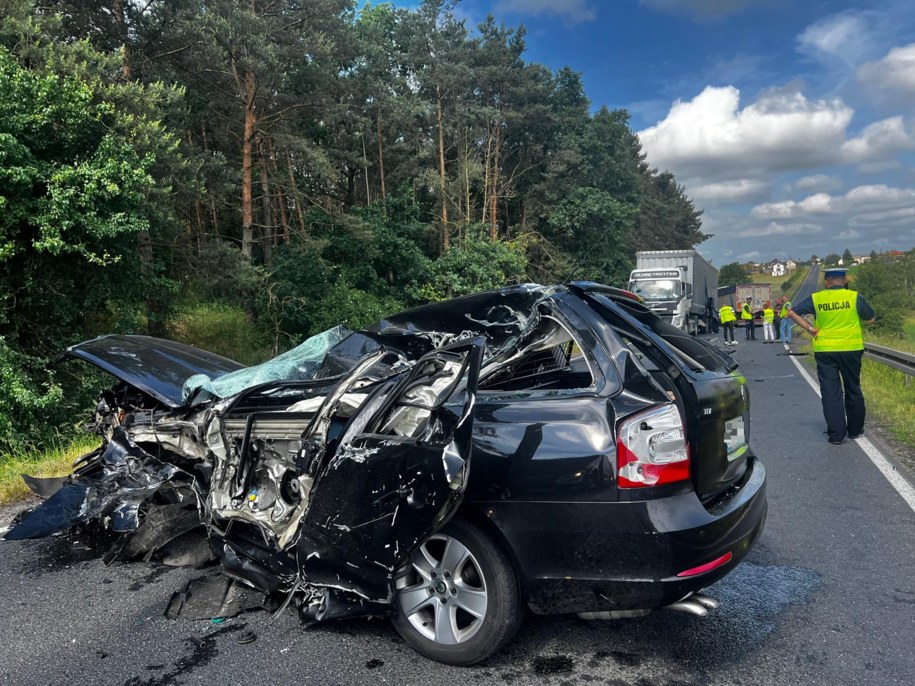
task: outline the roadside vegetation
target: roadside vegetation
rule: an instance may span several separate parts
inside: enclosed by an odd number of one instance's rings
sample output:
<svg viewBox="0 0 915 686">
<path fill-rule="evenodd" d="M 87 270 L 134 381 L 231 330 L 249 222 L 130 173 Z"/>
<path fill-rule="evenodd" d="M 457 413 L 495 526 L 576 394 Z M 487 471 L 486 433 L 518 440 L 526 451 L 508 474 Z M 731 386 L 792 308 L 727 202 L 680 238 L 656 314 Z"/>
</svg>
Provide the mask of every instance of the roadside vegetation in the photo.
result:
<svg viewBox="0 0 915 686">
<path fill-rule="evenodd" d="M 21 477 L 24 474 L 42 478 L 63 476 L 70 473 L 74 462 L 81 456 L 97 447 L 101 441 L 86 435 L 58 442 L 50 441 L 47 448 L 33 451 L 19 450 L 6 454 L 0 462 L 0 505 L 23 500 L 30 492 Z"/>
</svg>

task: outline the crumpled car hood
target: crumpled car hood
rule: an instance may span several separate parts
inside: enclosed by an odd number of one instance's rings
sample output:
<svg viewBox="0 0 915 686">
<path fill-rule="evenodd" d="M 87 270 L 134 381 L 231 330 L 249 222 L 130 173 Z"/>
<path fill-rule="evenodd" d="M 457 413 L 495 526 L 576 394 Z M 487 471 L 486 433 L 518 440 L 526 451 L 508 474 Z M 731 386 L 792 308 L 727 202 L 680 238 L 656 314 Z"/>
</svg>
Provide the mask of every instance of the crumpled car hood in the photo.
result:
<svg viewBox="0 0 915 686">
<path fill-rule="evenodd" d="M 181 395 L 185 380 L 196 374 L 204 374 L 213 379 L 246 366 L 227 358 L 180 343 L 141 335 L 106 335 L 69 347 L 59 359 L 73 358 L 87 361 L 132 386 L 148 394 L 170 408 L 177 408 L 186 405 Z"/>
</svg>

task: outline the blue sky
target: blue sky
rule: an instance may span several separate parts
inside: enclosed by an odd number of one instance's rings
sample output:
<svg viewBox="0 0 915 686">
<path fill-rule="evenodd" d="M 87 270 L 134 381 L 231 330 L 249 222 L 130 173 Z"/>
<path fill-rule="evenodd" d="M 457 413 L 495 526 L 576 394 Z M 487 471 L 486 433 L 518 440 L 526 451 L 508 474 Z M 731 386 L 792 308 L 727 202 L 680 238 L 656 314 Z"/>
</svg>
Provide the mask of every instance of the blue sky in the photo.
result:
<svg viewBox="0 0 915 686">
<path fill-rule="evenodd" d="M 848 247 L 854 254 L 915 247 L 915 6 L 914 0 L 611 0 L 461 0 L 456 11 L 471 28 L 491 13 L 506 25 L 527 27 L 527 59 L 555 69 L 566 65 L 581 73 L 593 107 L 627 108 L 652 166 L 672 170 L 704 213 L 704 230 L 715 235 L 698 248 L 718 265 L 728 262 L 842 253 Z"/>
</svg>

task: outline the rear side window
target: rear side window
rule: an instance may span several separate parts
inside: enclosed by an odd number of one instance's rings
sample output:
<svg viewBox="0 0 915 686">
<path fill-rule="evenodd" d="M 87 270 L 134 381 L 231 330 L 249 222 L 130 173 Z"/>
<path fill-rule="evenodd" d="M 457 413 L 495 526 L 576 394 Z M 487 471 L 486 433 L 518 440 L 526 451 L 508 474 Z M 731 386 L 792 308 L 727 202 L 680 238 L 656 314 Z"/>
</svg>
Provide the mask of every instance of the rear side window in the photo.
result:
<svg viewBox="0 0 915 686">
<path fill-rule="evenodd" d="M 497 391 L 575 389 L 589 388 L 594 381 L 590 365 L 579 344 L 566 327 L 553 317 L 543 316 L 535 330 L 524 338 L 512 353 L 503 356 L 488 365 L 479 386 L 480 390 Z"/>
<path fill-rule="evenodd" d="M 623 298 L 611 300 L 606 296 L 601 294 L 591 294 L 594 298 L 607 305 L 611 303 L 623 309 L 630 315 L 647 326 L 670 345 L 699 364 L 705 369 L 717 371 L 728 371 L 729 359 L 722 355 L 699 339 L 695 338 L 660 318 L 649 309 L 637 302 Z"/>
</svg>

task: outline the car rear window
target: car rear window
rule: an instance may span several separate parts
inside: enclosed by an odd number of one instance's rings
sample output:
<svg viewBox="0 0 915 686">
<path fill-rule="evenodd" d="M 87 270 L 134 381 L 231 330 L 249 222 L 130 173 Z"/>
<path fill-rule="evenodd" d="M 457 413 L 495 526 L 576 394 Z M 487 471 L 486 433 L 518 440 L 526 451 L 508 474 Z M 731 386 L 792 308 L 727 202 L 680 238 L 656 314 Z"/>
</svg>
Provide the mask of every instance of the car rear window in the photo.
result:
<svg viewBox="0 0 915 686">
<path fill-rule="evenodd" d="M 737 366 L 731 358 L 722 354 L 700 339 L 694 337 L 668 323 L 642 304 L 626 298 L 612 299 L 605 295 L 595 293 L 589 295 L 604 304 L 610 306 L 615 305 L 640 322 L 648 327 L 670 345 L 688 358 L 687 363 L 691 367 L 690 360 L 698 363 L 703 369 L 717 371 L 730 371 Z"/>
</svg>

